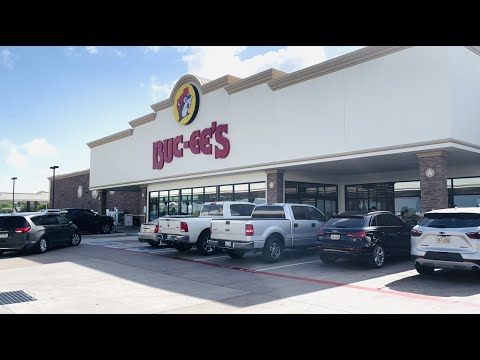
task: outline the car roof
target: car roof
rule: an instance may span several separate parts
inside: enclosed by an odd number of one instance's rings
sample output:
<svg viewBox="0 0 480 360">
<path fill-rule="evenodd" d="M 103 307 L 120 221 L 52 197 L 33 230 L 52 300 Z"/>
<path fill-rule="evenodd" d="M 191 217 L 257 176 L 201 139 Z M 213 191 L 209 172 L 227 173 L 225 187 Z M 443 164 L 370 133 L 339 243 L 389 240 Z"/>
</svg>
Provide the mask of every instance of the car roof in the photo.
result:
<svg viewBox="0 0 480 360">
<path fill-rule="evenodd" d="M 46 213 L 40 212 L 16 212 L 18 213 L 8 214 L 0 214 L 1 217 L 5 217 L 18 216 L 22 217 L 29 216 L 39 215 L 43 215 Z"/>
<path fill-rule="evenodd" d="M 342 217 L 359 216 L 363 216 L 379 214 L 384 214 L 382 213 L 389 214 L 393 214 L 389 211 L 373 211 L 369 212 L 365 211 L 345 211 L 332 216 L 333 217 Z"/>
<path fill-rule="evenodd" d="M 480 214 L 480 207 L 457 207 L 455 208 L 451 208 L 439 209 L 426 212 L 426 214 L 433 213 L 473 213 Z"/>
</svg>

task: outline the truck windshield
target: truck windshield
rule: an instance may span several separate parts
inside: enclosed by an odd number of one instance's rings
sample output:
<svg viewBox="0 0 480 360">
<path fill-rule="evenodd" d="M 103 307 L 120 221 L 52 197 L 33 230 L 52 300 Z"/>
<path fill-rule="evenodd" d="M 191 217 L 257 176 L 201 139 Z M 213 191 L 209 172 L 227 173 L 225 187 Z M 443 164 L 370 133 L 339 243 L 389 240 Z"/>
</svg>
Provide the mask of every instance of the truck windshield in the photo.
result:
<svg viewBox="0 0 480 360">
<path fill-rule="evenodd" d="M 223 216 L 223 204 L 207 204 L 209 205 L 204 205 L 202 208 L 201 216 L 206 216 L 210 215 L 217 216 Z"/>
<path fill-rule="evenodd" d="M 257 206 L 254 210 L 251 217 L 254 218 L 266 218 L 285 219 L 285 212 L 283 206 Z"/>
</svg>

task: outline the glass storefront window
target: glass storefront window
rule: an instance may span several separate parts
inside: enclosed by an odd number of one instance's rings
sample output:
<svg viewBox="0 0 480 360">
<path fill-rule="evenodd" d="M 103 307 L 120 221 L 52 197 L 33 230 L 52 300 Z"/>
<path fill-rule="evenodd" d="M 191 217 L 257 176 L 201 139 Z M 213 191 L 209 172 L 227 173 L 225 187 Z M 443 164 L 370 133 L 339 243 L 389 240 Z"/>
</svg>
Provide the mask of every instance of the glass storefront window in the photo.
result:
<svg viewBox="0 0 480 360">
<path fill-rule="evenodd" d="M 178 215 L 179 207 L 179 190 L 170 190 L 169 193 L 168 211 L 168 215 Z"/>
<path fill-rule="evenodd" d="M 159 194 L 158 213 L 158 217 L 164 216 L 168 214 L 168 191 L 161 191 Z"/>
<path fill-rule="evenodd" d="M 202 206 L 205 201 L 204 200 L 204 188 L 202 187 L 200 188 L 193 188 L 192 191 L 192 215 L 197 216 L 199 217 Z"/>
<path fill-rule="evenodd" d="M 337 213 L 337 186 L 335 185 L 296 182 L 290 181 L 285 181 L 285 200 L 289 203 L 299 203 L 311 205 L 318 209 L 328 217 L 330 217 Z"/>
<path fill-rule="evenodd" d="M 266 203 L 266 184 L 265 182 L 262 182 L 258 183 L 251 183 L 250 186 L 249 197 L 249 201 L 256 204 L 262 204 Z"/>
<path fill-rule="evenodd" d="M 475 177 L 473 178 L 459 178 L 453 179 L 453 207 L 480 207 L 480 177 Z"/>
<path fill-rule="evenodd" d="M 192 189 L 188 188 L 190 189 L 182 189 L 181 192 L 181 196 L 179 212 L 180 215 L 191 215 L 192 213 Z"/>
<path fill-rule="evenodd" d="M 233 201 L 233 185 L 224 185 L 219 187 L 219 201 Z"/>
<path fill-rule="evenodd" d="M 213 187 L 205 187 L 205 196 L 204 198 L 205 202 L 213 202 L 217 201 L 217 187 L 215 186 Z"/>
<path fill-rule="evenodd" d="M 368 211 L 374 206 L 379 210 L 384 210 L 393 212 L 395 207 L 394 204 L 394 188 L 393 183 L 380 183 L 376 184 L 364 184 L 346 185 L 346 211 Z"/>
<path fill-rule="evenodd" d="M 249 198 L 248 200 L 249 185 L 247 184 L 237 184 L 235 185 L 234 186 L 234 193 L 235 201 L 248 202 Z"/>
</svg>

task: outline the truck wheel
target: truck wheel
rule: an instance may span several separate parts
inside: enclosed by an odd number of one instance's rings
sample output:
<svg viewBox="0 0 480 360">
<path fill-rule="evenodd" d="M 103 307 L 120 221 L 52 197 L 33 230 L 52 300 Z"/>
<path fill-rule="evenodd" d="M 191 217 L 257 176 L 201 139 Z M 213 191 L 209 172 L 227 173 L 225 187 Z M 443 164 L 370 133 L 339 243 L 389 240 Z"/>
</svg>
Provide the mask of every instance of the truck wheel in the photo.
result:
<svg viewBox="0 0 480 360">
<path fill-rule="evenodd" d="M 185 252 L 189 251 L 192 247 L 192 245 L 184 244 L 176 244 L 173 246 L 177 251 L 181 252 Z"/>
<path fill-rule="evenodd" d="M 211 255 L 216 253 L 217 252 L 217 248 L 208 244 L 208 240 L 210 239 L 210 234 L 206 231 L 205 231 L 200 234 L 196 244 L 197 252 L 202 255 Z"/>
<path fill-rule="evenodd" d="M 327 264 L 334 263 L 336 260 L 337 259 L 335 255 L 331 254 L 327 254 L 323 253 L 321 254 L 320 255 L 320 259 L 322 262 Z"/>
<path fill-rule="evenodd" d="M 159 247 L 160 245 L 160 243 L 158 242 L 152 241 L 148 241 L 149 245 L 153 247 Z"/>
<path fill-rule="evenodd" d="M 229 249 L 225 251 L 232 259 L 237 259 L 241 258 L 245 255 L 246 251 L 244 250 L 231 250 Z"/>
<path fill-rule="evenodd" d="M 415 268 L 417 272 L 421 275 L 429 275 L 433 274 L 433 273 L 435 269 L 434 267 L 430 267 L 421 265 L 422 264 L 415 263 Z"/>
<path fill-rule="evenodd" d="M 276 238 L 272 238 L 267 240 L 263 249 L 262 250 L 262 255 L 264 259 L 268 262 L 274 263 L 279 261 L 283 253 L 283 249 L 284 247 L 283 243 L 280 239 Z"/>
</svg>

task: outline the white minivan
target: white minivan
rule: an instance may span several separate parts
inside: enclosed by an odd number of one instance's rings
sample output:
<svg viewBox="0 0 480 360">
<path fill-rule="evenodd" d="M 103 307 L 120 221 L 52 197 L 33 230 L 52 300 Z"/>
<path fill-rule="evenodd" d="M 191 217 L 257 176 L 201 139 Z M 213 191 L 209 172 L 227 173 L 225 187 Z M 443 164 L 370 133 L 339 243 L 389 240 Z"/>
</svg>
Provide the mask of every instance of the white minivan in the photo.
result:
<svg viewBox="0 0 480 360">
<path fill-rule="evenodd" d="M 426 212 L 420 222 L 411 231 L 411 254 L 414 261 L 416 270 L 420 274 L 432 274 L 435 268 L 445 268 L 471 270 L 476 272 L 480 271 L 480 207 L 466 208 L 452 208 L 436 210 Z"/>
</svg>

